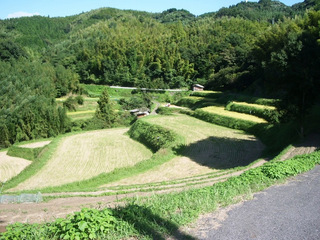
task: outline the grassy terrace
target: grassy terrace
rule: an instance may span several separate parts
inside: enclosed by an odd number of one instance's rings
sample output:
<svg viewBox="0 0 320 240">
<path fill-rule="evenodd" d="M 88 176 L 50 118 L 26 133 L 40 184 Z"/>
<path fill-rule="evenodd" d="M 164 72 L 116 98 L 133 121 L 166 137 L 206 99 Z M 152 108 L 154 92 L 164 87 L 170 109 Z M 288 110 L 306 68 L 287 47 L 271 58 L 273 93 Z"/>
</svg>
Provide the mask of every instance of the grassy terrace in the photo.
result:
<svg viewBox="0 0 320 240">
<path fill-rule="evenodd" d="M 18 191 L 36 189 L 47 187 L 59 186 L 68 183 L 82 181 L 97 176 L 102 173 L 110 172 L 117 168 L 132 166 L 152 156 L 151 151 L 141 144 L 128 137 L 125 133 L 128 129 L 124 128 L 117 129 L 101 130 L 67 136 L 60 140 L 56 149 L 48 160 L 47 164 L 40 169 L 32 176 L 27 179 L 11 190 Z"/>
<path fill-rule="evenodd" d="M 233 118 L 238 119 L 244 120 L 257 123 L 267 123 L 267 121 L 263 119 L 252 115 L 241 113 L 228 111 L 223 107 L 213 106 L 209 106 L 211 107 L 207 107 L 200 109 L 202 110 L 211 113 L 224 116 Z"/>
<path fill-rule="evenodd" d="M 250 107 L 254 108 L 265 109 L 270 110 L 274 110 L 277 109 L 273 106 L 264 105 L 251 103 L 243 102 L 238 102 L 234 101 L 231 103 L 238 105 Z"/>
</svg>

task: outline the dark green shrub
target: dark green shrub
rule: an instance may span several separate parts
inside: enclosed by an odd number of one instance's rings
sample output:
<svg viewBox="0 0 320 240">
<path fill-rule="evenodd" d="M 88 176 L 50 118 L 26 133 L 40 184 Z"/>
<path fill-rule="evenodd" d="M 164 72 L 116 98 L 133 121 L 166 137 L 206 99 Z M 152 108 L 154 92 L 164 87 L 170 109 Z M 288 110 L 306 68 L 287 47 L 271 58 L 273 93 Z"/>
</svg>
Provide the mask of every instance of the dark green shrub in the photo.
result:
<svg viewBox="0 0 320 240">
<path fill-rule="evenodd" d="M 76 111 L 76 107 L 77 101 L 71 96 L 69 97 L 63 102 L 63 106 L 69 110 L 70 111 Z"/>
<path fill-rule="evenodd" d="M 84 98 L 81 96 L 79 95 L 75 97 L 75 101 L 78 103 L 76 104 L 83 105 L 84 101 Z"/>
<path fill-rule="evenodd" d="M 151 149 L 155 152 L 162 148 L 171 147 L 177 142 L 177 135 L 173 132 L 162 127 L 148 123 L 142 120 L 137 120 L 132 126 L 128 132 L 130 137 L 142 143 L 146 146 Z"/>
</svg>

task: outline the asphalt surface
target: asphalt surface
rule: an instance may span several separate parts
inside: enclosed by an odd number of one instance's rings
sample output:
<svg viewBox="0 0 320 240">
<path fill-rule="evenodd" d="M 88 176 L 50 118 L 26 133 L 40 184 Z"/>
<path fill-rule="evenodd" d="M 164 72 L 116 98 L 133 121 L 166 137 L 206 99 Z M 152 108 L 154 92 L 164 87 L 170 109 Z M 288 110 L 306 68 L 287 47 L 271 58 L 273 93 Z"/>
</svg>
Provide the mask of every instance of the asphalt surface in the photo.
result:
<svg viewBox="0 0 320 240">
<path fill-rule="evenodd" d="M 254 199 L 231 207 L 226 210 L 218 210 L 223 212 L 224 217 L 221 218 L 217 217 L 214 222 L 210 215 L 201 220 L 206 226 L 192 234 L 198 239 L 223 240 L 246 240 L 250 239 L 261 240 L 277 239 L 282 240 L 320 240 L 320 166 L 318 166 L 310 172 L 298 176 L 289 180 L 286 184 L 282 185 L 274 186 L 260 193 L 254 195 Z"/>
</svg>

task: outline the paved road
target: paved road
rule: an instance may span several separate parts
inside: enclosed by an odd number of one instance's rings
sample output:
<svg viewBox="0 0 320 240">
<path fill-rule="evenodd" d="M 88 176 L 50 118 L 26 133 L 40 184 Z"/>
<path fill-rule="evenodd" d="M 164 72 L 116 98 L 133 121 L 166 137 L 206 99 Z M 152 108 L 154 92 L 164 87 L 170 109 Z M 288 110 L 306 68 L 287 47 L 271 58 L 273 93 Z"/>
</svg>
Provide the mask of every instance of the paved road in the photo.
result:
<svg viewBox="0 0 320 240">
<path fill-rule="evenodd" d="M 215 215 L 209 215 L 201 219 L 201 228 L 198 227 L 195 236 L 199 239 L 222 240 L 246 240 L 250 239 L 261 240 L 277 239 L 304 240 L 320 240 L 320 166 L 317 166 L 314 170 L 299 176 L 289 181 L 286 185 L 275 186 L 255 195 L 254 199 L 223 210 L 219 210 Z"/>
</svg>

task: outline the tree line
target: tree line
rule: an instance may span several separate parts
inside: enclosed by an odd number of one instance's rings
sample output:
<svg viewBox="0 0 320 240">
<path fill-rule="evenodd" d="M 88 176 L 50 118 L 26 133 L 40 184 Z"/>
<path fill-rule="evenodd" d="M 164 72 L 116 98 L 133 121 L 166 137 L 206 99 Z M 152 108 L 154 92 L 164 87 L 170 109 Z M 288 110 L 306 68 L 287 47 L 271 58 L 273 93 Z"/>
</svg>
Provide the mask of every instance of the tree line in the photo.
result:
<svg viewBox="0 0 320 240">
<path fill-rule="evenodd" d="M 0 20 L 0 80 L 1 84 L 0 107 L 0 146 L 7 146 L 17 141 L 27 140 L 35 138 L 53 136 L 68 130 L 68 121 L 64 109 L 56 105 L 54 98 L 66 95 L 71 92 L 82 93 L 79 83 L 130 86 L 153 88 L 188 88 L 195 83 L 205 85 L 207 89 L 234 89 L 283 99 L 283 108 L 287 113 L 288 119 L 295 115 L 302 123 L 307 110 L 314 102 L 319 81 L 319 11 L 319 0 L 307 0 L 290 8 L 277 1 L 261 0 L 256 3 L 240 3 L 213 13 L 196 16 L 185 10 L 170 9 L 161 13 L 152 13 L 104 8 L 64 18 L 36 17 Z"/>
</svg>

